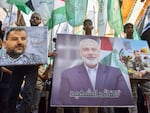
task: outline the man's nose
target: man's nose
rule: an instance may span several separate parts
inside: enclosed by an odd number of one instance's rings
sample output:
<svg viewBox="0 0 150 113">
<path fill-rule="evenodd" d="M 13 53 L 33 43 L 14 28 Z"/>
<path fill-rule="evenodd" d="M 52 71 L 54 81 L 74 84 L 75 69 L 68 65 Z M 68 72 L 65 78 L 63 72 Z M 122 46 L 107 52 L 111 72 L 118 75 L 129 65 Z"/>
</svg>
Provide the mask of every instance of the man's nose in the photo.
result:
<svg viewBox="0 0 150 113">
<path fill-rule="evenodd" d="M 93 51 L 91 50 L 89 50 L 89 54 L 93 54 Z"/>
<path fill-rule="evenodd" d="M 33 20 L 37 20 L 36 16 L 35 18 L 34 16 Z"/>
<path fill-rule="evenodd" d="M 18 38 L 17 43 L 22 43 L 23 42 L 21 38 Z"/>
<path fill-rule="evenodd" d="M 133 28 L 130 28 L 129 31 L 133 31 Z"/>
</svg>

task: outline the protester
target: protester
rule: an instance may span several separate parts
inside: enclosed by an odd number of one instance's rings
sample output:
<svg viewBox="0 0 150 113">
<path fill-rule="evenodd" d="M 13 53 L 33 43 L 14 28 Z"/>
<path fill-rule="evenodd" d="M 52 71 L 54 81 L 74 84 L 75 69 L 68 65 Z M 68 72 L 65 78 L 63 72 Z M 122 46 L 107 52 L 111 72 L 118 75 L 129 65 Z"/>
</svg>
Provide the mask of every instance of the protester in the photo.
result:
<svg viewBox="0 0 150 113">
<path fill-rule="evenodd" d="M 124 33 L 126 34 L 125 38 L 129 39 L 133 39 L 133 31 L 134 33 L 133 24 L 131 23 L 126 23 L 124 26 Z"/>
<path fill-rule="evenodd" d="M 8 103 L 8 109 L 7 113 L 16 113 L 16 104 L 17 100 L 20 90 L 23 80 L 25 80 L 25 83 L 22 94 L 23 100 L 21 101 L 20 106 L 17 110 L 17 113 L 30 113 L 30 109 L 33 95 L 34 90 L 37 77 L 38 70 L 38 66 L 36 65 L 28 65 L 24 66 L 25 65 L 21 66 L 15 66 L 13 70 L 11 71 L 13 71 L 12 78 L 10 82 L 10 87 Z M 30 20 L 31 26 L 33 25 L 39 25 L 41 22 L 41 18 L 39 14 L 37 13 L 33 13 Z M 37 21 L 37 24 L 36 23 Z"/>
<path fill-rule="evenodd" d="M 38 75 L 35 87 L 34 96 L 33 94 L 32 109 L 32 113 L 38 113 L 39 111 L 39 106 L 42 95 L 42 93 L 45 93 L 44 84 L 44 83 L 48 78 L 51 67 L 51 64 L 49 64 L 45 70 L 45 65 L 39 65 L 38 70 Z M 46 105 L 46 102 L 45 103 Z M 45 107 L 46 109 L 46 106 Z"/>
<path fill-rule="evenodd" d="M 8 94 L 9 86 L 9 82 L 11 78 L 12 73 L 11 68 L 11 67 L 4 66 L 6 67 L 2 66 L 0 68 L 0 92 L 1 90 L 0 97 L 0 113 L 6 113 L 6 112 L 8 108 L 7 109 L 8 101 Z M 2 46 L 3 42 L 2 44 L 3 36 L 3 32 L 2 32 L 0 28 L 0 57 L 1 57 Z M 2 22 L 0 21 L 0 27 L 1 29 Z"/>
<path fill-rule="evenodd" d="M 83 30 L 85 31 L 85 35 L 92 35 L 93 26 L 93 22 L 89 19 L 85 19 L 83 23 Z M 80 107 L 80 113 L 98 113 L 98 108 L 96 107 Z"/>
<path fill-rule="evenodd" d="M 149 39 L 150 35 L 150 22 L 148 22 L 145 27 L 144 27 L 141 35 L 141 39 L 147 41 L 149 47 L 150 49 L 150 37 Z M 145 113 L 143 112 L 148 113 L 150 112 L 150 102 L 148 102 L 147 106 L 148 105 L 147 107 L 145 104 L 143 106 L 143 102 L 144 104 L 147 100 L 145 99 L 146 100 L 141 100 L 142 98 L 139 100 L 142 102 L 138 104 L 139 108 L 138 107 L 139 112 L 143 113 L 141 112 Z M 148 99 L 149 100 L 150 100 L 150 89 L 149 85 L 150 87 L 150 82 L 146 82 L 142 84 L 142 87 L 144 91 L 147 95 Z"/>
</svg>

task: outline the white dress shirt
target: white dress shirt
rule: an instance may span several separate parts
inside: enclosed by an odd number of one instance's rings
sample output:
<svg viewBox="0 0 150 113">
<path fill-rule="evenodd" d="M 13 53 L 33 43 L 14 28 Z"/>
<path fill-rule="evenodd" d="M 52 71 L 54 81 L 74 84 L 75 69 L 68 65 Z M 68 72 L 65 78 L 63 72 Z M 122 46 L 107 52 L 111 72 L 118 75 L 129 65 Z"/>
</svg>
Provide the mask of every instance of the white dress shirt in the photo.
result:
<svg viewBox="0 0 150 113">
<path fill-rule="evenodd" d="M 85 65 L 85 67 L 88 73 L 89 78 L 93 87 L 93 89 L 95 89 L 96 79 L 97 72 L 98 66 L 98 65 L 94 68 L 90 68 Z"/>
</svg>

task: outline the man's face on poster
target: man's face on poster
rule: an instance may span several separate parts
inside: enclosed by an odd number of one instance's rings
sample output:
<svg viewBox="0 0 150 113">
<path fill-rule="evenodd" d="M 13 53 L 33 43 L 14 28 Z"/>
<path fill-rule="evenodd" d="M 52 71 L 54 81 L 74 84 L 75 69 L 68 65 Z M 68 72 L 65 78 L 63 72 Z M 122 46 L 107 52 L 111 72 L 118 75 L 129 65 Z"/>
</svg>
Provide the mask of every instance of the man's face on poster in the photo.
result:
<svg viewBox="0 0 150 113">
<path fill-rule="evenodd" d="M 138 51 L 137 51 L 133 54 L 135 54 L 135 58 L 140 60 L 141 58 L 140 52 Z"/>
<path fill-rule="evenodd" d="M 8 34 L 7 38 L 4 42 L 4 46 L 6 50 L 8 55 L 10 55 L 10 56 L 15 58 L 21 56 L 19 55 L 23 54 L 26 48 L 27 44 L 27 33 L 25 31 L 21 30 L 22 31 L 12 31 Z"/>
<path fill-rule="evenodd" d="M 80 53 L 81 57 L 84 62 L 88 67 L 93 68 L 96 66 L 99 61 L 99 46 L 98 46 L 96 42 L 96 44 L 93 42 L 86 42 L 83 44 L 82 45 L 80 49 Z"/>
</svg>

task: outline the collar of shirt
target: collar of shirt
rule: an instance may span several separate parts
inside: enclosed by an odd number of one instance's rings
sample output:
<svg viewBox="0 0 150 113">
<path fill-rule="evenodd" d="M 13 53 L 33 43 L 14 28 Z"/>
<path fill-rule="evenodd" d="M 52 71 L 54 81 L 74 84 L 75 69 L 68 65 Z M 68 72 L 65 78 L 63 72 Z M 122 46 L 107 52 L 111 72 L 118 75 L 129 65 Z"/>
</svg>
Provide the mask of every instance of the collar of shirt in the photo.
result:
<svg viewBox="0 0 150 113">
<path fill-rule="evenodd" d="M 2 57 L 2 62 L 5 64 L 27 64 L 31 61 L 27 60 L 29 59 L 28 56 L 27 56 L 24 54 L 20 55 L 19 57 L 15 59 L 11 58 L 8 54 L 4 53 Z"/>
<path fill-rule="evenodd" d="M 25 56 L 25 54 L 20 55 L 19 57 L 15 59 L 11 57 L 7 54 L 5 54 L 5 56 L 7 59 L 7 60 L 15 62 L 19 61 L 19 60 Z"/>
<path fill-rule="evenodd" d="M 97 66 L 95 68 L 91 68 L 87 67 L 84 63 L 84 65 L 88 74 L 90 80 L 93 87 L 93 89 L 95 89 L 96 79 L 97 71 L 98 67 L 98 63 Z"/>
<path fill-rule="evenodd" d="M 85 64 L 83 65 L 85 66 L 87 73 L 89 69 L 91 70 L 95 70 L 97 73 L 98 65 L 100 64 L 97 64 L 95 68 L 90 68 Z"/>
</svg>

